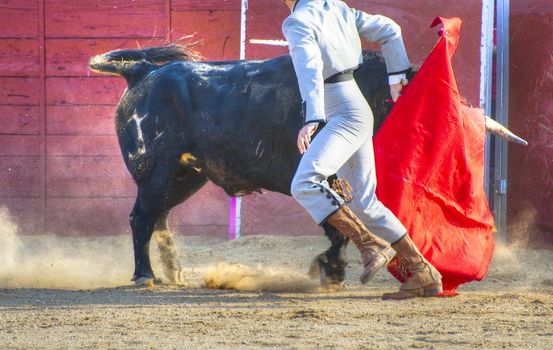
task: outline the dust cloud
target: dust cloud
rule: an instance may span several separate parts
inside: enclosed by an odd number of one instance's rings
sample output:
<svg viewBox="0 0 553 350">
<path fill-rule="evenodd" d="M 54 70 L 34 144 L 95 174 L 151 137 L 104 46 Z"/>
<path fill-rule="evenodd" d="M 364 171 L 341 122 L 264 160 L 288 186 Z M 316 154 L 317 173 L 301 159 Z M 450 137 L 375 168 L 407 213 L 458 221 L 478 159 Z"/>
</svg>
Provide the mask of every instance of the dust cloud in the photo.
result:
<svg viewBox="0 0 553 350">
<path fill-rule="evenodd" d="M 132 274 L 132 244 L 129 237 L 127 243 L 120 237 L 100 237 L 96 238 L 82 237 L 62 237 L 51 235 L 18 235 L 18 227 L 10 218 L 8 211 L 4 208 L 0 208 L 0 288 L 44 288 L 67 289 L 88 289 L 126 285 L 130 283 L 129 279 Z"/>
<path fill-rule="evenodd" d="M 548 250 L 528 249 L 517 242 L 512 244 L 498 243 L 496 247 L 486 280 L 488 288 L 507 288 L 514 291 L 525 291 L 540 290 L 544 288 L 551 288 L 553 285 L 553 276 L 551 273 L 553 270 L 552 252 Z M 479 286 L 479 283 L 471 286 Z"/>
<path fill-rule="evenodd" d="M 247 291 L 286 292 L 313 292 L 318 290 L 320 286 L 318 280 L 311 279 L 305 274 L 286 268 L 272 268 L 259 266 L 255 268 L 239 263 L 225 262 L 221 262 L 206 268 L 204 275 L 205 286 L 209 288 L 220 289 L 227 289 Z"/>
<path fill-rule="evenodd" d="M 531 206 L 527 206 L 525 209 L 520 211 L 515 217 L 509 218 L 508 236 L 507 240 L 500 240 L 496 238 L 496 245 L 492 261 L 489 270 L 488 275 L 486 279 L 490 282 L 489 286 L 496 284 L 501 287 L 519 291 L 541 290 L 544 288 L 551 288 L 553 285 L 553 275 L 550 274 L 553 269 L 553 262 L 551 258 L 551 251 L 546 249 L 534 249 L 537 245 L 531 241 L 532 237 L 537 237 L 539 217 L 537 210 Z"/>
<path fill-rule="evenodd" d="M 133 254 L 131 236 L 67 237 L 52 235 L 30 235 L 20 234 L 16 225 L 5 208 L 0 208 L 0 288 L 42 288 L 80 290 L 117 287 L 131 284 L 133 264 L 132 260 Z M 294 292 L 305 292 L 314 291 L 319 285 L 318 281 L 312 280 L 305 274 L 286 267 L 263 267 L 259 263 L 256 269 L 241 263 L 213 262 L 212 247 L 225 247 L 224 251 L 232 254 L 226 258 L 232 261 L 239 256 L 245 255 L 240 251 L 246 248 L 253 257 L 258 250 L 250 244 L 271 245 L 274 238 L 253 237 L 238 243 L 225 241 L 219 242 L 208 238 L 197 237 L 189 239 L 175 236 L 178 246 L 185 248 L 178 255 L 188 257 L 191 268 L 182 270 L 186 277 L 186 285 L 190 287 L 206 286 L 212 288 L 277 292 L 281 291 Z M 154 270 L 161 274 L 162 266 L 158 249 L 152 249 L 152 263 Z"/>
<path fill-rule="evenodd" d="M 539 215 L 538 210 L 532 205 L 528 203 L 523 203 L 523 209 L 519 210 L 516 215 L 508 220 L 509 224 L 508 231 L 510 245 L 514 248 L 526 248 L 529 244 L 531 247 L 533 242 L 529 241 L 531 237 L 536 235 L 534 234 L 538 231 Z"/>
<path fill-rule="evenodd" d="M 18 226 L 11 220 L 7 210 L 0 207 L 0 289 L 15 288 L 87 289 L 108 288 L 132 285 L 133 261 L 132 240 L 130 235 L 108 236 L 85 236 L 27 235 L 18 231 Z M 318 280 L 311 280 L 306 273 L 312 258 L 328 247 L 328 240 L 323 236 L 308 236 L 296 237 L 263 235 L 243 237 L 236 241 L 204 236 L 188 236 L 174 235 L 177 251 L 183 266 L 184 285 L 189 288 L 207 287 L 211 288 L 275 292 L 321 292 Z M 553 254 L 551 250 L 526 248 L 524 239 L 534 227 L 534 214 L 530 212 L 520 217 L 516 234 L 521 239 L 509 244 L 498 242 L 485 283 L 470 283 L 462 286 L 462 290 L 470 291 L 489 290 L 550 290 L 553 286 Z M 350 259 L 347 284 L 356 284 L 362 265 L 358 252 L 353 245 L 347 249 Z M 163 277 L 159 251 L 152 243 L 152 264 L 157 277 Z M 388 274 L 384 272 L 378 275 L 373 286 L 397 286 L 397 282 Z"/>
</svg>

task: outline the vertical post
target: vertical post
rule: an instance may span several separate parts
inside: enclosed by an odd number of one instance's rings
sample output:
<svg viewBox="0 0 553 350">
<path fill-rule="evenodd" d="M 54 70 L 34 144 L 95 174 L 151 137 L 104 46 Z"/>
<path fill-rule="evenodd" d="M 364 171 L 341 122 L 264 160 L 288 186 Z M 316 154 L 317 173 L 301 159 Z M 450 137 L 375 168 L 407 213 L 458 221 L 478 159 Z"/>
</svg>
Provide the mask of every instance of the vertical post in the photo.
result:
<svg viewBox="0 0 553 350">
<path fill-rule="evenodd" d="M 486 115 L 491 116 L 491 109 L 492 74 L 493 54 L 493 38 L 494 16 L 494 0 L 482 0 L 482 19 L 480 61 L 480 107 Z M 484 156 L 485 160 L 485 165 L 484 188 L 490 202 L 493 198 L 489 185 L 490 173 L 490 137 L 486 133 L 485 152 Z"/>
<path fill-rule="evenodd" d="M 497 22 L 496 79 L 496 108 L 495 119 L 504 126 L 508 128 L 509 72 L 509 24 L 510 4 L 510 0 L 497 0 Z M 494 217 L 499 240 L 507 240 L 507 157 L 508 155 L 507 142 L 496 137 L 495 148 L 494 185 Z"/>
<path fill-rule="evenodd" d="M 244 60 L 245 58 L 246 46 L 246 21 L 248 5 L 248 0 L 241 0 L 241 11 L 240 44 L 240 60 Z"/>
<path fill-rule="evenodd" d="M 237 197 L 232 197 L 231 202 L 229 218 L 229 239 L 232 240 L 238 239 L 240 236 L 241 222 L 241 198 Z M 248 0 L 241 0 L 241 14 L 240 21 L 241 19 L 240 34 L 240 60 L 245 60 L 246 42 L 246 20 L 248 4 Z"/>
<path fill-rule="evenodd" d="M 229 239 L 234 240 L 240 238 L 240 232 L 241 218 L 240 214 L 241 210 L 241 198 L 237 197 L 232 197 L 231 200 L 229 219 Z"/>
</svg>

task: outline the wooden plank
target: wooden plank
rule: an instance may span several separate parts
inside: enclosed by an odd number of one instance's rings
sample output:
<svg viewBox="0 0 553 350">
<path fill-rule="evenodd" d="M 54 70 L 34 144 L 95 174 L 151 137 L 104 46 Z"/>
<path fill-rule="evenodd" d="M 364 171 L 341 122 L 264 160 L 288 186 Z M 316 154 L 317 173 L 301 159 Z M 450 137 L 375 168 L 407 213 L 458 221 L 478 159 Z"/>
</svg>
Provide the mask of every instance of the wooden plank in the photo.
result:
<svg viewBox="0 0 553 350">
<path fill-rule="evenodd" d="M 45 0 L 39 0 L 38 3 L 39 10 L 38 31 L 39 52 L 40 70 L 39 76 L 40 80 L 40 109 L 39 120 L 41 143 L 40 170 L 41 174 L 40 178 L 41 196 L 41 228 L 45 230 L 46 224 L 45 220 L 46 210 L 46 151 L 45 147 L 46 141 L 46 82 L 45 59 L 46 46 L 45 37 Z"/>
<path fill-rule="evenodd" d="M 48 232 L 63 234 L 84 234 L 89 235 L 130 233 L 130 226 L 128 222 L 128 218 L 134 204 L 135 198 L 92 198 L 88 197 L 62 198 L 55 198 L 49 197 L 47 204 L 47 216 Z M 171 228 L 174 233 L 182 233 L 188 235 L 205 235 L 223 237 L 228 236 L 228 197 L 219 189 L 211 184 L 212 188 L 203 189 L 186 203 L 178 207 L 170 218 Z M 209 198 L 217 197 L 219 201 L 205 200 L 201 199 L 206 193 Z M 200 208 L 196 207 L 202 203 Z"/>
<path fill-rule="evenodd" d="M 129 218 L 135 199 L 131 198 L 49 198 L 47 205 L 47 214 L 46 218 L 47 232 L 65 235 L 86 235 L 131 234 Z M 170 229 L 176 234 L 216 236 L 222 238 L 228 236 L 228 225 L 204 224 L 185 225 L 173 224 Z"/>
<path fill-rule="evenodd" d="M 70 135 L 115 135 L 115 124 L 114 119 L 116 106 L 47 106 L 47 134 Z"/>
<path fill-rule="evenodd" d="M 39 72 L 38 43 L 36 39 L 0 39 L 0 75 L 7 76 L 37 76 Z"/>
<path fill-rule="evenodd" d="M 285 40 L 281 30 L 281 26 L 282 22 L 290 13 L 289 9 L 282 2 L 262 0 L 260 1 L 250 1 L 248 5 L 246 33 L 247 40 L 246 45 L 246 58 L 251 59 L 265 59 L 289 53 L 287 47 L 274 46 L 255 44 L 250 44 L 250 39 L 272 39 Z"/>
<path fill-rule="evenodd" d="M 553 78 L 551 64 L 551 47 L 553 40 L 550 33 L 553 28 L 553 3 L 546 0 L 537 0 L 530 2 L 511 2 L 509 49 L 509 78 L 511 82 L 509 86 L 509 129 L 531 142 L 528 147 L 509 144 L 508 149 L 507 204 L 508 238 L 510 242 L 526 242 L 531 246 L 543 248 L 553 243 Z"/>
<path fill-rule="evenodd" d="M 48 156 L 119 156 L 122 163 L 123 161 L 116 136 L 94 136 L 52 135 L 47 136 L 47 152 Z"/>
<path fill-rule="evenodd" d="M 47 197 L 100 197 L 104 198 L 109 197 L 135 197 L 136 193 L 136 187 L 120 156 L 98 156 L 94 157 L 76 156 L 65 157 L 59 156 L 49 156 L 47 159 Z"/>
<path fill-rule="evenodd" d="M 0 164 L 3 164 L 0 168 L 0 177 L 3 181 L 0 181 L 0 197 L 39 197 L 41 192 L 40 183 L 41 172 L 39 170 L 40 166 L 40 157 L 8 156 L 0 156 Z"/>
<path fill-rule="evenodd" d="M 132 0 L 114 0 L 110 1 L 94 0 L 81 2 L 72 0 L 51 0 L 46 2 L 46 38 L 91 38 L 114 37 L 137 37 L 141 38 L 164 37 L 166 32 L 165 23 L 163 16 L 165 9 L 164 0 L 142 0 L 138 3 Z"/>
<path fill-rule="evenodd" d="M 200 236 L 215 237 L 224 239 L 224 238 L 228 239 L 229 233 L 228 234 L 229 229 L 228 225 L 176 225 L 171 225 L 170 227 L 171 231 L 175 234 L 190 236 Z"/>
<path fill-rule="evenodd" d="M 4 106 L 0 105 L 0 134 L 39 134 L 39 128 L 38 121 L 39 117 L 39 106 Z"/>
<path fill-rule="evenodd" d="M 0 38 L 36 38 L 38 31 L 38 4 L 36 0 L 4 0 L 0 2 L 0 17 L 2 24 L 2 28 L 0 31 Z"/>
<path fill-rule="evenodd" d="M 38 78 L 32 78 L 28 77 L 24 78 L 12 77 L 0 77 L 0 105 L 22 105 L 35 106 L 39 104 L 40 87 Z"/>
<path fill-rule="evenodd" d="M 228 60 L 239 59 L 240 55 L 240 10 L 228 10 L 226 11 L 176 11 L 172 12 L 173 38 L 177 38 L 184 35 L 190 35 L 196 33 L 193 39 L 202 41 L 196 48 L 208 60 Z"/>
<path fill-rule="evenodd" d="M 242 233 L 248 234 L 302 235 L 323 234 L 321 227 L 317 225 L 300 204 L 291 197 L 276 193 L 268 192 L 263 192 L 263 194 L 253 194 L 243 198 L 242 207 Z"/>
<path fill-rule="evenodd" d="M 41 152 L 41 139 L 39 135 L 0 135 L 0 156 L 40 156 Z"/>
<path fill-rule="evenodd" d="M 10 198 L 0 198 L 0 207 L 9 209 L 8 210 L 11 221 L 17 225 L 17 230 L 18 234 L 45 233 L 39 229 L 41 229 L 40 225 L 41 221 L 41 202 L 40 198 L 29 198 L 14 197 Z"/>
<path fill-rule="evenodd" d="M 86 235 L 115 234 L 130 234 L 129 215 L 134 204 L 134 199 L 130 198 L 48 198 L 46 218 L 47 232 L 66 235 Z"/>
<path fill-rule="evenodd" d="M 49 77 L 56 76 L 105 76 L 98 73 L 92 72 L 88 69 L 88 63 L 91 57 L 113 50 L 125 48 L 134 48 L 159 45 L 163 43 L 163 39 L 153 39 L 151 38 L 143 39 L 75 39 L 47 39 L 46 44 L 48 49 L 46 53 L 46 72 Z"/>
<path fill-rule="evenodd" d="M 172 225 L 205 226 L 226 226 L 228 231 L 229 210 L 230 198 L 222 189 L 210 182 L 182 204 L 173 210 L 172 216 L 170 221 Z"/>
<path fill-rule="evenodd" d="M 125 80 L 118 77 L 97 77 L 93 78 L 46 78 L 46 101 L 47 105 L 115 105 L 121 97 L 126 86 Z"/>
<path fill-rule="evenodd" d="M 164 18 L 166 32 L 165 33 L 165 39 L 171 41 L 173 40 L 171 34 L 172 27 L 171 22 L 171 1 L 173 0 L 164 0 L 164 11 L 163 20 Z"/>
<path fill-rule="evenodd" d="M 206 11 L 229 10 L 240 10 L 241 6 L 241 0 L 171 0 L 171 8 L 175 11 Z"/>
</svg>

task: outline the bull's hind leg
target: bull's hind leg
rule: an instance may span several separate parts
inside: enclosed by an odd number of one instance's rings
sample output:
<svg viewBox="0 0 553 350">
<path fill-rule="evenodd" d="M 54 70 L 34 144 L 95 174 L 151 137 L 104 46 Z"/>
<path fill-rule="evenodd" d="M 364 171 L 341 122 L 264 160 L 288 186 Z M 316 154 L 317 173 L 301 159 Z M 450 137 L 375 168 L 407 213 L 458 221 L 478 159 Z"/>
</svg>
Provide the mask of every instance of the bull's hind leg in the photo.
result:
<svg viewBox="0 0 553 350">
<path fill-rule="evenodd" d="M 348 239 L 341 234 L 331 225 L 325 222 L 323 226 L 325 234 L 331 242 L 331 246 L 324 252 L 316 256 L 312 262 L 309 271 L 309 275 L 313 278 L 319 278 L 322 285 L 342 285 L 345 279 L 347 263 L 346 253 L 345 252 L 347 247 Z"/>
<path fill-rule="evenodd" d="M 167 218 L 170 211 L 173 207 L 181 203 L 187 199 L 198 190 L 207 182 L 207 178 L 203 175 L 191 169 L 183 168 L 173 177 L 168 193 L 168 198 L 165 211 L 159 217 L 154 227 L 154 238 L 156 239 L 160 253 L 161 260 L 165 277 L 172 283 L 183 283 L 183 270 L 177 252 L 172 233 L 169 228 Z"/>
<path fill-rule="evenodd" d="M 169 213 L 169 209 L 160 215 L 154 227 L 154 232 L 153 236 L 157 243 L 165 277 L 172 283 L 182 283 L 181 272 L 182 274 L 182 268 L 178 256 L 172 233 L 171 232 L 168 227 L 168 222 L 167 218 Z"/>
<path fill-rule="evenodd" d="M 163 208 L 163 197 L 160 198 L 158 191 L 147 191 L 143 187 L 139 187 L 138 196 L 130 216 L 130 221 L 132 232 L 134 252 L 135 268 L 134 274 L 132 279 L 137 284 L 146 284 L 156 280 L 151 267 L 149 252 L 149 246 L 154 226 L 160 214 L 160 208 Z"/>
</svg>

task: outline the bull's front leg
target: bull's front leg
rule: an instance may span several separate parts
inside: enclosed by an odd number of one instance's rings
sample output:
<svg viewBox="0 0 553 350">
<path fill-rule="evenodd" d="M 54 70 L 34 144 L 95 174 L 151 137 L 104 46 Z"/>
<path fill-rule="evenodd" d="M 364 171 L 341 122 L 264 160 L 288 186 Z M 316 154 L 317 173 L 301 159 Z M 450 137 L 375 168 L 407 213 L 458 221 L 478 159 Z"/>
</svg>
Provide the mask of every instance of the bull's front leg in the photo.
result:
<svg viewBox="0 0 553 350">
<path fill-rule="evenodd" d="M 345 251 L 347 247 L 348 239 L 341 234 L 331 225 L 324 222 L 323 227 L 326 235 L 331 242 L 331 246 L 324 252 L 316 256 L 312 262 L 309 271 L 309 275 L 313 278 L 319 278 L 322 285 L 342 285 L 345 279 L 346 272 L 345 270 L 348 263 L 347 260 Z"/>
</svg>

